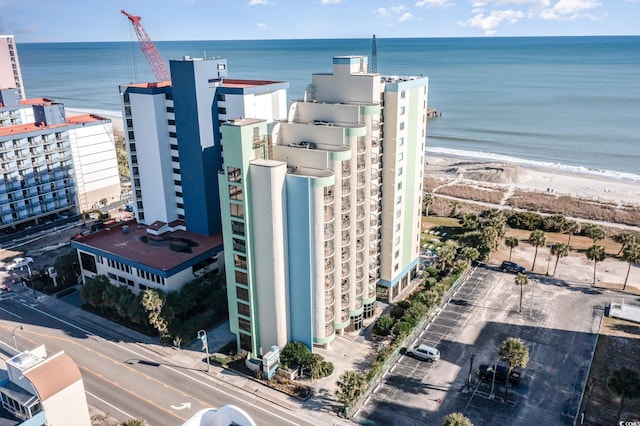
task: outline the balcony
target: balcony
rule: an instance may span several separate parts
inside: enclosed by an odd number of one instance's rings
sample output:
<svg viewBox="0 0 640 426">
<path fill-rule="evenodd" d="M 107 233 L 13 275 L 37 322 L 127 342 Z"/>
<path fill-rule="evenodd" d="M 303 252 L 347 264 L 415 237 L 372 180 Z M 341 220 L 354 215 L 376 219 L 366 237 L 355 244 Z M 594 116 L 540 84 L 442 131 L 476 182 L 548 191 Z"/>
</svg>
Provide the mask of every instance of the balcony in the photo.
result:
<svg viewBox="0 0 640 426">
<path fill-rule="evenodd" d="M 333 321 L 335 317 L 335 313 L 333 308 L 328 308 L 330 309 L 325 309 L 325 323 L 328 323 Z M 332 325 L 331 328 L 333 328 Z M 328 324 L 327 327 L 329 326 Z"/>
<path fill-rule="evenodd" d="M 376 156 L 372 156 L 371 161 L 372 166 L 373 164 L 377 164 L 379 163 L 379 159 L 377 155 Z"/>
<path fill-rule="evenodd" d="M 356 254 L 356 267 L 362 267 L 364 263 L 365 258 L 364 254 L 360 252 Z"/>
<path fill-rule="evenodd" d="M 356 293 L 357 295 L 361 295 L 363 291 L 363 284 L 362 280 L 364 279 L 364 270 L 362 267 L 358 267 L 357 269 L 356 267 L 356 277 L 355 275 L 356 282 Z"/>
<path fill-rule="evenodd" d="M 345 294 L 344 293 L 341 297 L 341 305 L 342 309 L 345 309 L 349 307 L 350 301 L 349 295 Z"/>
<path fill-rule="evenodd" d="M 333 240 L 329 240 L 324 242 L 324 250 L 325 258 L 332 257 L 335 252 Z"/>
<path fill-rule="evenodd" d="M 356 220 L 363 220 L 365 216 L 365 214 L 364 207 L 360 205 L 360 206 L 357 207 L 356 214 Z"/>
<path fill-rule="evenodd" d="M 325 275 L 325 290 L 330 291 L 328 290 L 333 290 L 335 286 L 335 281 L 333 275 L 329 274 L 331 275 Z"/>
<path fill-rule="evenodd" d="M 367 297 L 371 299 L 372 297 L 373 299 L 376 295 L 375 289 L 372 289 L 370 288 L 367 293 Z"/>
<path fill-rule="evenodd" d="M 366 150 L 366 144 L 363 139 L 359 139 L 357 143 L 357 153 L 360 154 L 365 152 Z"/>
<path fill-rule="evenodd" d="M 379 205 L 378 202 L 372 202 L 370 205 L 370 212 L 375 213 L 377 213 L 379 209 Z"/>
<path fill-rule="evenodd" d="M 358 174 L 357 183 L 357 188 L 363 188 L 366 184 L 366 180 L 363 174 L 361 173 Z"/>
<path fill-rule="evenodd" d="M 350 238 L 349 231 L 347 230 L 343 230 L 341 236 L 341 243 L 342 247 L 348 246 L 349 245 L 351 240 Z"/>
<path fill-rule="evenodd" d="M 324 229 L 324 239 L 326 240 L 330 240 L 334 238 L 335 233 L 333 224 L 329 223 L 330 224 L 325 224 Z"/>
<path fill-rule="evenodd" d="M 342 211 L 343 214 L 347 213 L 351 211 L 351 208 L 350 203 L 348 198 L 343 198 L 342 207 L 341 211 Z"/>
<path fill-rule="evenodd" d="M 365 230 L 364 224 L 362 222 L 358 222 L 356 225 L 356 234 L 355 232 L 356 237 L 360 237 L 364 234 Z M 357 242 L 360 243 L 360 241 Z"/>
<path fill-rule="evenodd" d="M 372 201 L 377 200 L 380 198 L 380 190 L 377 188 L 379 187 L 372 187 L 370 192 L 371 198 Z"/>
<path fill-rule="evenodd" d="M 335 199 L 334 194 L 332 190 L 325 189 L 324 200 L 325 205 L 332 205 Z"/>
<path fill-rule="evenodd" d="M 350 260 L 351 259 L 351 255 L 350 251 L 348 247 L 343 247 L 342 250 L 341 256 L 341 260 L 343 263 L 344 264 Z"/>
<path fill-rule="evenodd" d="M 351 273 L 351 271 L 347 262 L 342 264 L 342 278 L 344 279 L 349 277 Z"/>
<path fill-rule="evenodd" d="M 334 221 L 335 217 L 334 211 L 333 208 L 326 206 L 325 205 L 324 212 L 324 219 L 325 223 L 329 223 Z"/>
<path fill-rule="evenodd" d="M 349 321 L 350 318 L 348 310 L 343 310 L 341 313 L 341 322 L 344 323 L 348 321 Z"/>
<path fill-rule="evenodd" d="M 351 186 L 349 181 L 346 181 L 342 183 L 342 193 L 343 197 L 348 196 L 351 192 Z M 344 198 L 343 199 L 344 201 Z"/>
<path fill-rule="evenodd" d="M 325 268 L 325 274 L 330 274 L 334 272 L 335 270 L 335 265 L 333 259 L 329 258 L 328 257 L 325 261 L 324 270 Z"/>
<path fill-rule="evenodd" d="M 341 294 L 344 294 L 349 292 L 350 291 L 350 287 L 349 280 L 345 279 L 342 280 L 341 289 Z"/>
<path fill-rule="evenodd" d="M 358 155 L 357 160 L 357 172 L 364 171 L 366 167 L 366 163 L 365 156 L 363 155 Z"/>
<path fill-rule="evenodd" d="M 335 331 L 333 324 L 329 324 L 325 325 L 325 337 L 327 337 L 332 335 L 336 332 Z"/>
<path fill-rule="evenodd" d="M 342 167 L 342 174 L 343 178 L 345 177 L 349 177 L 351 174 L 351 167 L 349 162 L 343 162 Z"/>
<path fill-rule="evenodd" d="M 334 296 L 333 292 L 325 292 L 325 307 L 333 306 L 333 305 L 335 302 L 335 294 Z"/>
<path fill-rule="evenodd" d="M 372 140 L 372 148 L 378 148 L 380 145 L 380 139 L 376 137 L 373 137 Z"/>
<path fill-rule="evenodd" d="M 358 298 L 357 297 L 356 302 L 355 310 L 361 309 L 363 306 L 363 302 L 362 298 Z"/>
</svg>

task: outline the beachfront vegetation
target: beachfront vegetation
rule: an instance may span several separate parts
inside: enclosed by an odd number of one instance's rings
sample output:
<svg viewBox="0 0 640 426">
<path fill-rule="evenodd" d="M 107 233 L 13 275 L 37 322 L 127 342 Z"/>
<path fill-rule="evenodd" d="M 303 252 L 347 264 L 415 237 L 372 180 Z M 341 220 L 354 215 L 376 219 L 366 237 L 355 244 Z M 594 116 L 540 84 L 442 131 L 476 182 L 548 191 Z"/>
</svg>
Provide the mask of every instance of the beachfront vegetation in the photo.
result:
<svg viewBox="0 0 640 426">
<path fill-rule="evenodd" d="M 519 273 L 515 278 L 514 282 L 520 289 L 520 295 L 519 308 L 518 313 L 522 313 L 523 287 L 529 284 L 529 281 L 528 276 L 522 273 Z"/>
<path fill-rule="evenodd" d="M 588 248 L 586 252 L 586 256 L 589 260 L 594 262 L 593 279 L 593 285 L 597 284 L 596 283 L 596 271 L 597 263 L 602 261 L 605 257 L 605 248 L 601 245 L 595 244 Z"/>
<path fill-rule="evenodd" d="M 529 354 L 528 347 L 521 339 L 513 337 L 509 337 L 502 342 L 498 350 L 498 355 L 502 361 L 507 362 L 508 366 L 508 374 L 506 375 L 505 390 L 505 399 L 506 401 L 507 387 L 509 378 L 513 369 L 517 367 L 524 368 L 528 364 L 529 358 Z"/>
<path fill-rule="evenodd" d="M 440 425 L 441 426 L 474 426 L 470 419 L 463 414 L 458 412 L 452 413 L 444 417 Z"/>
<path fill-rule="evenodd" d="M 640 264 L 640 243 L 634 242 L 629 244 L 624 248 L 623 255 L 623 259 L 629 264 L 624 283 L 623 288 L 625 292 L 627 284 L 631 268 L 632 265 L 636 265 Z"/>
<path fill-rule="evenodd" d="M 569 254 L 569 246 L 564 243 L 554 243 L 551 247 L 551 254 L 556 257 L 556 259 L 553 272 L 553 276 L 555 276 L 558 264 L 560 258 L 567 257 Z"/>
<path fill-rule="evenodd" d="M 506 246 L 509 248 L 509 261 L 511 261 L 513 248 L 514 248 L 518 247 L 519 243 L 519 242 L 518 238 L 511 236 L 506 236 L 504 241 Z"/>
<path fill-rule="evenodd" d="M 545 233 L 541 230 L 535 230 L 531 232 L 529 238 L 529 242 L 535 249 L 533 262 L 531 270 L 534 271 L 535 269 L 535 265 L 538 252 L 538 248 L 544 246 L 546 243 L 546 237 Z"/>
</svg>

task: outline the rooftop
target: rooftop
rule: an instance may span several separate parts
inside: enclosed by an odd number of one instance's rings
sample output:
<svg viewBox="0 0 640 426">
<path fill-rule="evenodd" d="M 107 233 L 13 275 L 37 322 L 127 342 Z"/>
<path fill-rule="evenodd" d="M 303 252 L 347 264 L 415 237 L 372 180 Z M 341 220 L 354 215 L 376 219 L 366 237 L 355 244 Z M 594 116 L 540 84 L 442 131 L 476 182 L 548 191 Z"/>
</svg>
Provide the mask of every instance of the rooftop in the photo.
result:
<svg viewBox="0 0 640 426">
<path fill-rule="evenodd" d="M 75 116 L 66 118 L 66 122 L 61 124 L 47 125 L 39 123 L 29 123 L 12 126 L 0 127 L 0 136 L 15 135 L 46 129 L 64 128 L 68 125 L 75 125 L 100 122 L 110 119 L 93 114 L 85 114 L 83 115 Z"/>
<path fill-rule="evenodd" d="M 223 242 L 221 233 L 210 237 L 180 230 L 166 232 L 160 235 L 152 235 L 147 233 L 147 226 L 133 221 L 123 222 L 102 230 L 77 238 L 74 242 L 92 248 L 159 270 L 168 271 L 209 251 L 222 246 Z"/>
</svg>

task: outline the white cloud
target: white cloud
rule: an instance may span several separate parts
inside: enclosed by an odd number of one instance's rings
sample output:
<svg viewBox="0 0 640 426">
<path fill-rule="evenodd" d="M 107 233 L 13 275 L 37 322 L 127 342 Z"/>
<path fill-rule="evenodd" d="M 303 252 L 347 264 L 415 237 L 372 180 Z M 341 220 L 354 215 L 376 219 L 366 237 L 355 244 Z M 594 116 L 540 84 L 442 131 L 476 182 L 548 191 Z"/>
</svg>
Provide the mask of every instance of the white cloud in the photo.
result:
<svg viewBox="0 0 640 426">
<path fill-rule="evenodd" d="M 337 4 L 341 3 L 342 0 L 322 0 L 321 3 L 324 4 Z"/>
<path fill-rule="evenodd" d="M 384 17 L 390 16 L 390 13 L 386 10 L 388 9 L 382 8 L 378 8 L 375 13 L 379 16 Z"/>
<path fill-rule="evenodd" d="M 459 25 L 467 27 L 471 27 L 480 29 L 487 35 L 494 35 L 497 31 L 497 27 L 505 22 L 512 24 L 524 17 L 524 12 L 517 10 L 493 10 L 487 15 L 480 13 L 468 20 L 463 22 L 458 22 Z"/>
<path fill-rule="evenodd" d="M 256 29 L 259 31 L 263 31 L 267 29 L 267 25 L 263 23 L 256 23 Z"/>
<path fill-rule="evenodd" d="M 250 0 L 249 4 L 247 5 L 251 6 L 260 5 L 264 5 L 271 4 L 272 2 L 268 0 Z"/>
<path fill-rule="evenodd" d="M 434 8 L 445 8 L 456 5 L 455 4 L 446 0 L 421 0 L 415 3 L 416 8 L 417 7 Z"/>
<path fill-rule="evenodd" d="M 600 2 L 596 0 L 560 0 L 552 7 L 543 9 L 540 13 L 540 18 L 547 20 L 572 20 L 581 17 L 591 17 L 587 12 L 602 6 Z"/>
<path fill-rule="evenodd" d="M 407 6 L 401 5 L 399 6 L 391 6 L 391 11 L 395 13 L 400 13 L 408 8 L 405 7 Z"/>
<path fill-rule="evenodd" d="M 414 19 L 414 15 L 408 12 L 404 13 L 403 13 L 398 20 L 401 22 L 409 21 Z"/>
</svg>

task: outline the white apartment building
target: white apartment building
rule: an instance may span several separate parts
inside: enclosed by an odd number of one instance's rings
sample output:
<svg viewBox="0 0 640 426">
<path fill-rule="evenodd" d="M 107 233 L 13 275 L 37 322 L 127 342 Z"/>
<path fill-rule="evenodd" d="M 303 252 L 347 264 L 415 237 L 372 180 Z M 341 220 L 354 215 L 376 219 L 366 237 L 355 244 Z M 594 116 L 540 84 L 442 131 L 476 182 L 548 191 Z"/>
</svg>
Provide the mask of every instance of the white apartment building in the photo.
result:
<svg viewBox="0 0 640 426">
<path fill-rule="evenodd" d="M 219 178 L 231 330 L 238 336 L 238 346 L 259 357 L 275 345 L 281 347 L 288 341 L 297 340 L 309 345 L 329 345 L 337 333 L 358 330 L 376 314 L 376 297 L 392 301 L 398 300 L 417 271 L 427 106 L 427 77 L 384 76 L 367 72 L 367 58 L 362 56 L 340 56 L 333 59 L 333 73 L 314 74 L 303 99 L 292 104 L 286 121 L 278 122 L 270 130 L 264 121 L 241 117 L 222 126 L 225 162 Z"/>
<path fill-rule="evenodd" d="M 18 54 L 14 36 L 12 35 L 0 35 L 0 89 L 16 89 L 20 99 L 25 99 L 24 89 Z"/>
</svg>

